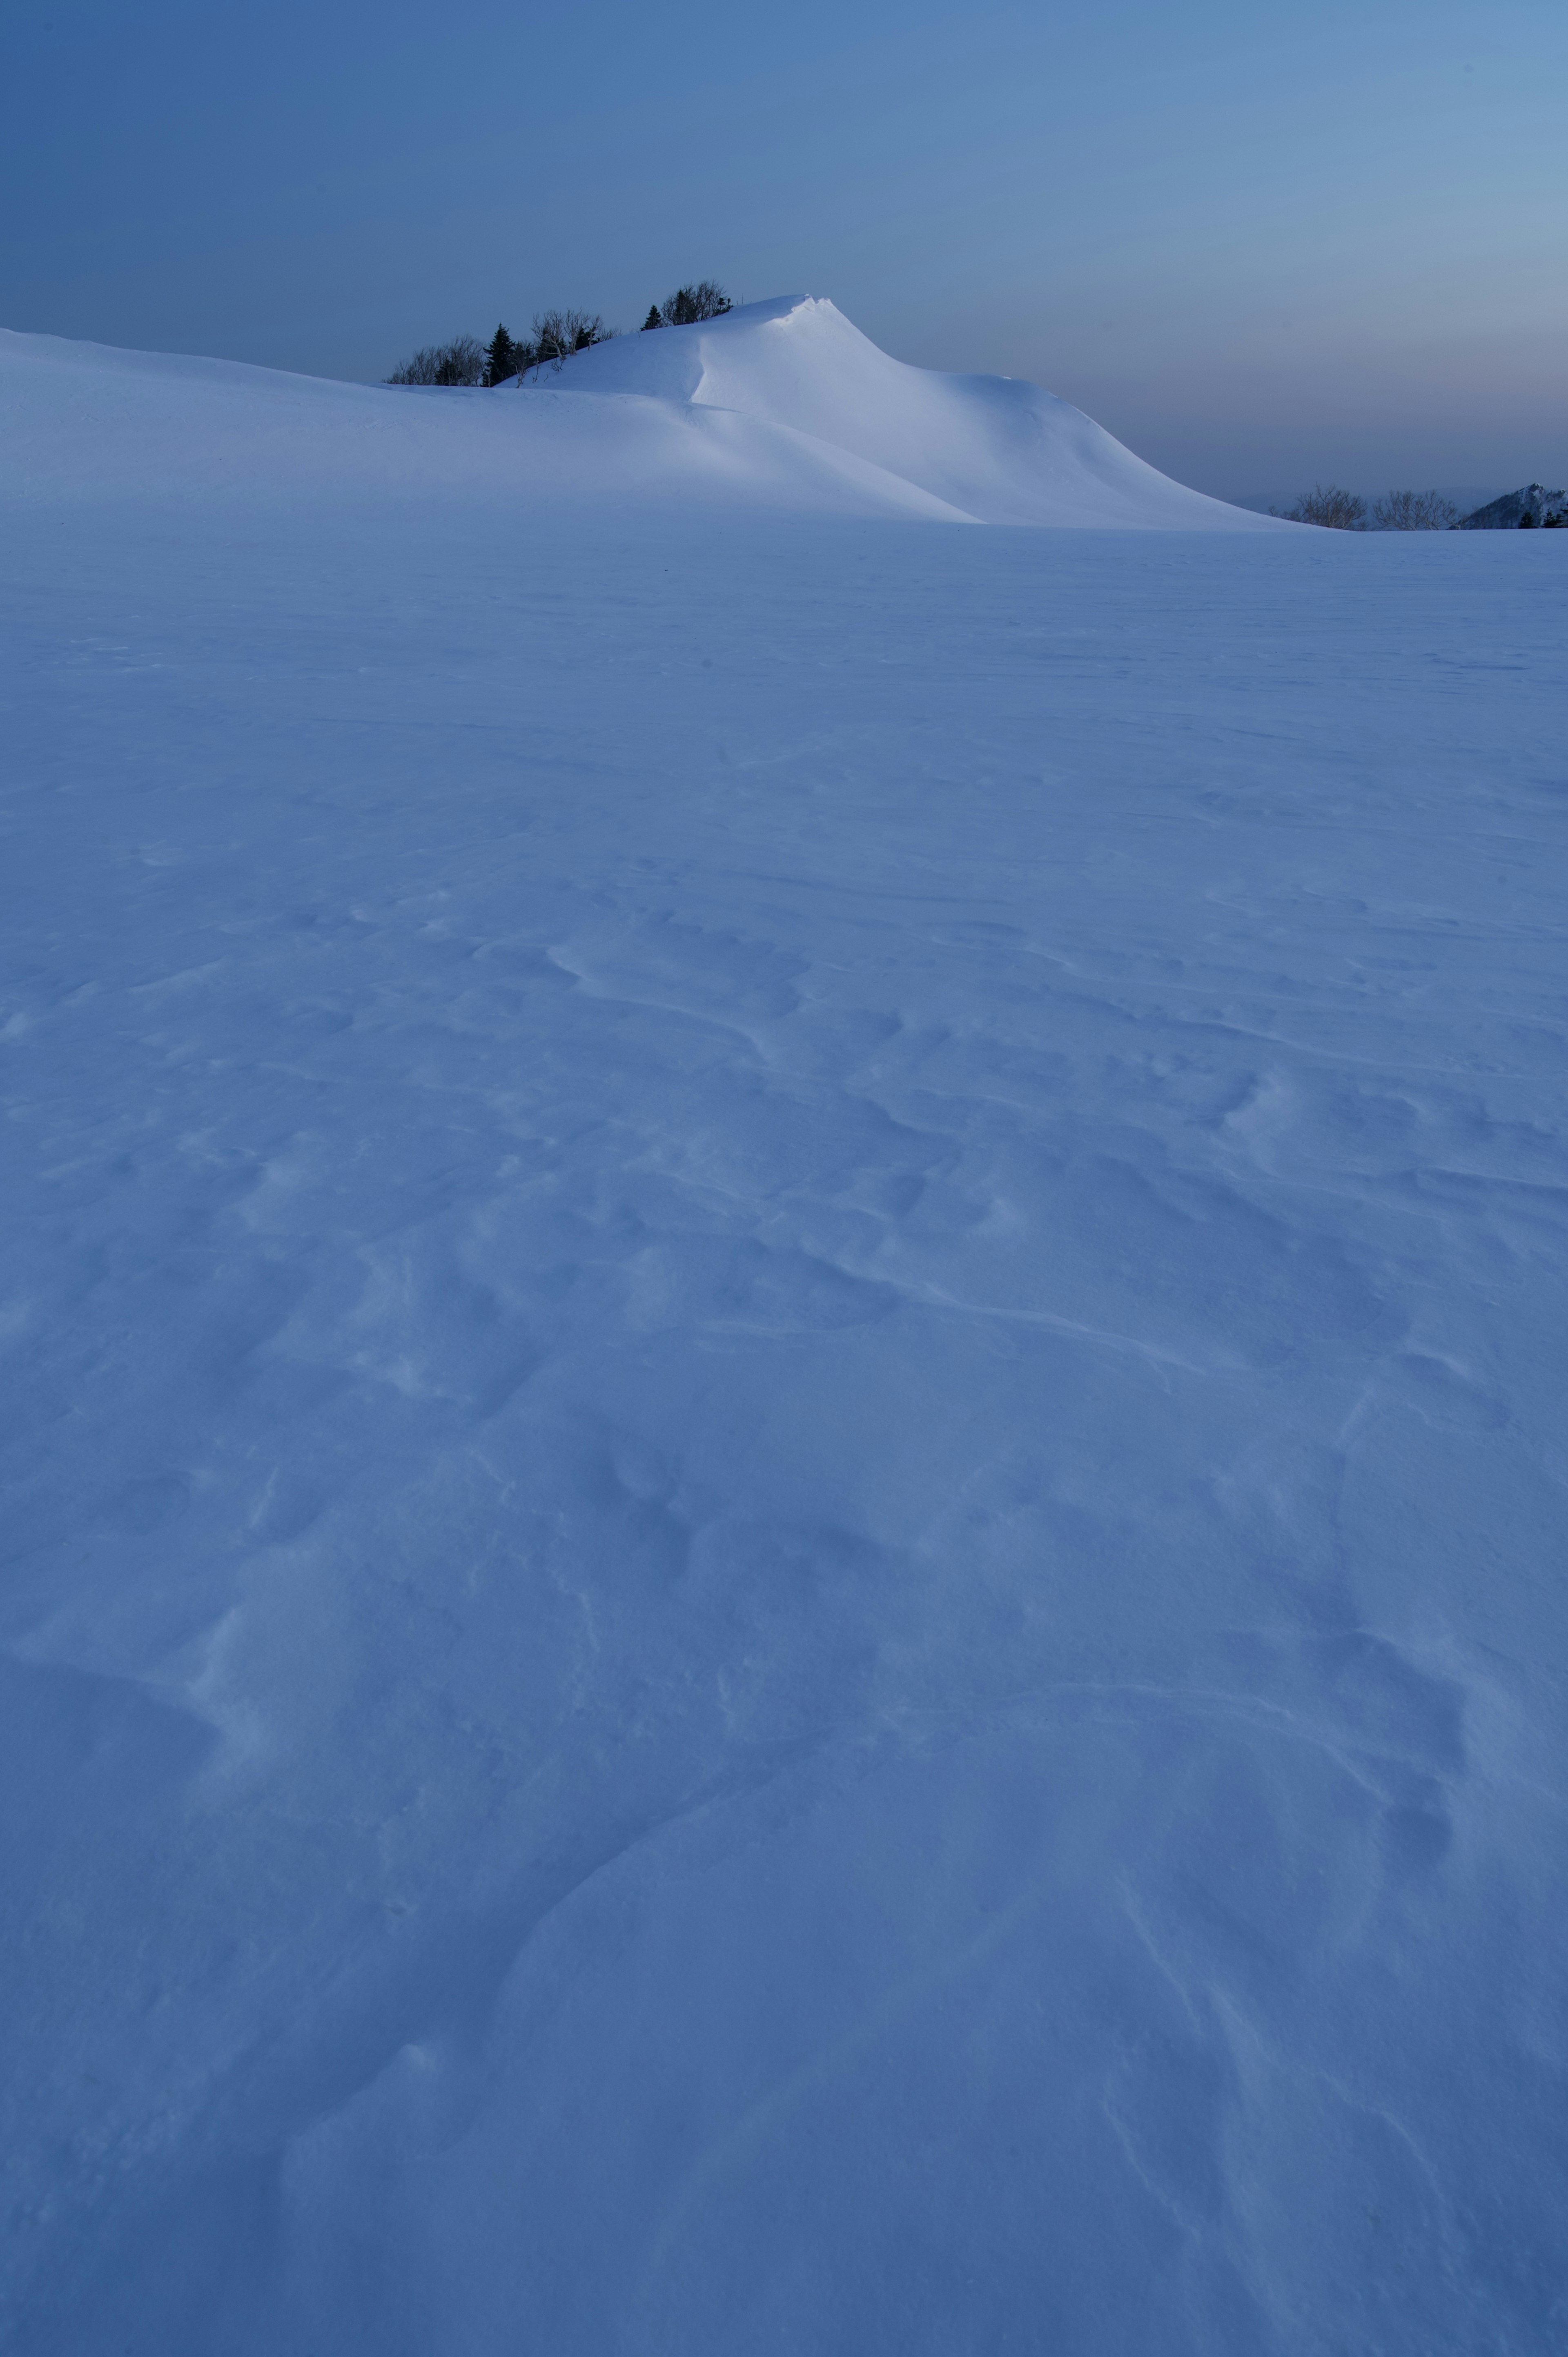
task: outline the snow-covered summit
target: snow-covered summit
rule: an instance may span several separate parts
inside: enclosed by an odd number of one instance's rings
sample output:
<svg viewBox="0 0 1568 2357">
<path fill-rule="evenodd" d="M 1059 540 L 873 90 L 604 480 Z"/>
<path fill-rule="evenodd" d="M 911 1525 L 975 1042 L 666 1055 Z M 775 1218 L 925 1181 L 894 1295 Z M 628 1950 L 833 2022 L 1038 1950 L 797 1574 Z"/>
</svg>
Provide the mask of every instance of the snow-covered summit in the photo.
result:
<svg viewBox="0 0 1568 2357">
<path fill-rule="evenodd" d="M 1144 462 L 1072 404 L 1028 382 L 996 376 L 953 374 L 910 366 L 886 355 L 824 298 L 791 295 L 744 307 L 713 321 L 622 338 L 583 352 L 528 383 L 593 393 L 623 393 L 732 411 L 855 455 L 979 521 L 996 523 L 1194 529 L 1277 529 L 1277 524 L 1183 487 Z"/>
<path fill-rule="evenodd" d="M 1513 529 L 1522 526 L 1556 527 L 1568 523 L 1568 496 L 1562 489 L 1551 490 L 1536 481 L 1502 495 L 1465 516 L 1455 528 L 1464 531 Z"/>
</svg>

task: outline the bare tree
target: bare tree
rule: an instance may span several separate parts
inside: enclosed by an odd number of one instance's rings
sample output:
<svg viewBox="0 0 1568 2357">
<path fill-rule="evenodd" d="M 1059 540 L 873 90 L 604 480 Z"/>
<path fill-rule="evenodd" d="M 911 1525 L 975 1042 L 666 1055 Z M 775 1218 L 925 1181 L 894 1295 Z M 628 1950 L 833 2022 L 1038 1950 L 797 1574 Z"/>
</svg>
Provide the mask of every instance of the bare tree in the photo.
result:
<svg viewBox="0 0 1568 2357">
<path fill-rule="evenodd" d="M 1447 529 L 1458 522 L 1458 511 L 1455 505 L 1435 490 L 1423 492 L 1407 490 L 1391 491 L 1373 504 L 1372 528 L 1382 531 L 1432 531 Z"/>
<path fill-rule="evenodd" d="M 558 371 L 566 357 L 614 338 L 615 330 L 607 328 L 600 316 L 575 309 L 554 309 L 534 315 L 532 345 L 527 365 L 536 369 L 547 364 Z"/>
<path fill-rule="evenodd" d="M 475 338 L 464 334 L 443 345 L 421 348 L 385 381 L 393 385 L 478 386 L 483 381 L 486 364 L 486 350 Z"/>
<path fill-rule="evenodd" d="M 704 280 L 680 288 L 660 306 L 655 307 L 645 324 L 645 328 L 661 325 L 671 326 L 693 324 L 723 316 L 732 308 L 731 299 L 716 283 Z"/>
<path fill-rule="evenodd" d="M 1283 512 L 1288 520 L 1332 529 L 1359 530 L 1365 528 L 1366 504 L 1361 498 L 1337 486 L 1318 484 L 1312 491 L 1302 495 L 1294 508 Z"/>
</svg>

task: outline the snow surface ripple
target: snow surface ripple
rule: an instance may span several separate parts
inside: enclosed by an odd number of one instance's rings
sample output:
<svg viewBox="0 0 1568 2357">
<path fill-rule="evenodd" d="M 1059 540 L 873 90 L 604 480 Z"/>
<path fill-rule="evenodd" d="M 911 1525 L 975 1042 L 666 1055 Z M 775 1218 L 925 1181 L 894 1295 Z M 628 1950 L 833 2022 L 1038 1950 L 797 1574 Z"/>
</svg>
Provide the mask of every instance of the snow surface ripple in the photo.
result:
<svg viewBox="0 0 1568 2357">
<path fill-rule="evenodd" d="M 736 2352 L 1531 2353 L 1563 2346 L 1564 1361 L 1563 553 L 1554 538 L 992 533 L 865 517 L 547 511 L 480 482 L 169 487 L 167 451 L 130 479 L 111 498 L 33 468 L 7 509 L 4 1285 L 4 2333 L 16 2352 L 405 2357 Z"/>
</svg>

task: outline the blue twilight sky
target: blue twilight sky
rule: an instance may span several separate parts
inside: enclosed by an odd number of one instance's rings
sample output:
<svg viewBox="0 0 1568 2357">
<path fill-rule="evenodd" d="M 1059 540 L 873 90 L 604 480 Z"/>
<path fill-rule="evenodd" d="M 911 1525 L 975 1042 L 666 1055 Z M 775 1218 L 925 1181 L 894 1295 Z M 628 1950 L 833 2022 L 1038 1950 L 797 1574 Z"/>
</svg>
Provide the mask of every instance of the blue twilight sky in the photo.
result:
<svg viewBox="0 0 1568 2357">
<path fill-rule="evenodd" d="M 7 0 L 0 30 L 0 325 L 352 376 L 381 377 L 413 344 L 579 302 L 629 328 L 683 275 L 715 275 L 740 296 L 824 293 L 888 350 L 924 364 L 1028 375 L 1077 401 L 1157 465 L 1222 494 L 1284 493 L 1321 475 L 1371 491 L 1397 482 L 1495 488 L 1568 477 L 1568 16 L 1565 1 L 1322 0 L 1316 5 L 1047 5 L 953 10 L 921 0 L 797 0 L 789 9 L 589 0 L 546 8 L 527 0 L 274 0 L 266 9 L 192 0 Z"/>
</svg>

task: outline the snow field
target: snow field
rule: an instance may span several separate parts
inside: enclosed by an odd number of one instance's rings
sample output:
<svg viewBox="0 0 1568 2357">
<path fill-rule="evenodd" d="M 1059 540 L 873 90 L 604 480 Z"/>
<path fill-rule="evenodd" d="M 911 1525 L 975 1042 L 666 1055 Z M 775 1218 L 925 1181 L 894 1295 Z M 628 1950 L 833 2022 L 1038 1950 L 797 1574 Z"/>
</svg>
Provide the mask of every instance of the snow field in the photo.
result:
<svg viewBox="0 0 1568 2357">
<path fill-rule="evenodd" d="M 1553 539 L 985 532 L 865 515 L 543 511 L 482 479 L 231 484 L 173 503 L 152 451 L 145 500 L 32 474 L 7 520 L 4 1312 L 8 1568 L 4 1600 L 6 2333 L 19 2352 L 1512 2352 L 1563 2341 L 1563 1251 L 1562 568 Z"/>
</svg>

